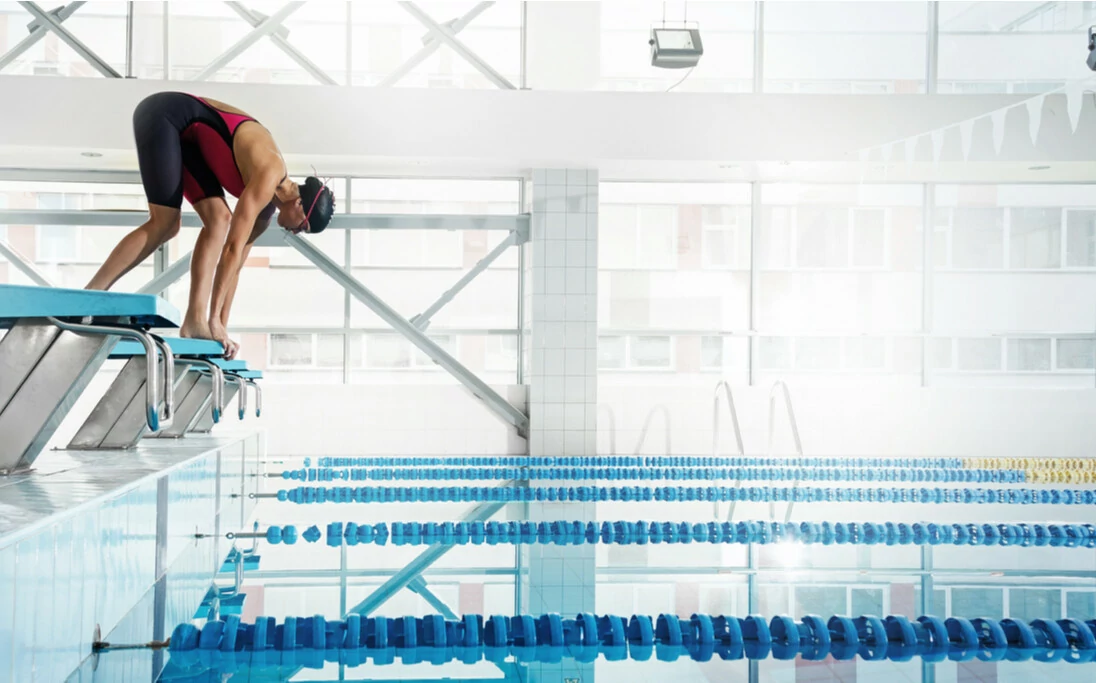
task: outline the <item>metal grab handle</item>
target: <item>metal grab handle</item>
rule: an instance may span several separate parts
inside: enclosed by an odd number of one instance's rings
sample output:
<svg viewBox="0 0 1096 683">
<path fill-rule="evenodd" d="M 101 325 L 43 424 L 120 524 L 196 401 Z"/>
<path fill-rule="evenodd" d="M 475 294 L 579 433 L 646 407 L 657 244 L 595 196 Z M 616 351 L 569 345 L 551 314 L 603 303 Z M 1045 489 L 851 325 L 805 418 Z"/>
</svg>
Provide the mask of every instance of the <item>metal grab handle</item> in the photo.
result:
<svg viewBox="0 0 1096 683">
<path fill-rule="evenodd" d="M 144 348 L 146 359 L 146 422 L 151 432 L 156 432 L 160 430 L 160 424 L 158 406 L 160 392 L 158 388 L 159 374 L 156 367 L 158 356 L 156 346 L 148 334 L 126 327 L 121 327 L 64 322 L 56 318 L 47 316 L 45 320 L 62 330 L 77 333 L 126 337 L 139 341 Z"/>
<path fill-rule="evenodd" d="M 166 341 L 158 335 L 147 333 L 159 349 L 164 359 L 163 382 L 163 409 L 160 413 L 159 426 L 162 431 L 172 425 L 175 412 L 174 386 L 175 382 L 174 356 Z"/>
<path fill-rule="evenodd" d="M 219 366 L 209 360 L 194 358 L 189 358 L 185 361 L 192 364 L 201 366 L 210 372 L 212 379 L 212 414 L 214 423 L 218 423 L 225 407 L 224 402 L 224 388 L 225 377 L 223 371 Z"/>
<path fill-rule="evenodd" d="M 246 379 L 245 381 L 247 385 L 252 387 L 255 391 L 256 405 L 256 409 L 255 414 L 257 418 L 261 417 L 262 403 L 262 392 L 260 386 L 254 380 Z"/>
<path fill-rule="evenodd" d="M 605 410 L 609 418 L 609 439 L 610 455 L 616 455 L 616 430 L 615 415 L 611 407 L 606 404 L 602 404 L 598 406 L 599 414 L 602 409 Z"/>
<path fill-rule="evenodd" d="M 238 386 L 238 416 L 240 420 L 243 420 L 246 414 L 247 406 L 247 393 L 245 380 L 234 373 L 229 372 L 226 376 L 228 380 L 235 382 Z"/>
<path fill-rule="evenodd" d="M 671 444 L 670 421 L 670 416 L 667 406 L 660 404 L 653 407 L 649 413 L 642 428 L 640 436 L 635 449 L 635 456 L 640 454 L 645 441 L 650 424 L 656 412 L 661 412 L 664 418 L 665 434 L 665 455 L 670 455 L 672 452 Z"/>
<path fill-rule="evenodd" d="M 802 457 L 804 454 L 789 389 L 784 381 L 778 380 L 773 385 L 770 391 L 768 425 L 768 446 L 766 456 L 772 458 L 774 445 L 776 396 L 778 389 L 782 395 L 793 438 L 797 456 Z M 784 522 L 789 524 L 795 502 L 789 502 L 786 511 Z M 775 518 L 775 503 L 770 503 L 770 519 Z M 800 481 L 794 481 L 792 489 L 798 488 Z"/>
<path fill-rule="evenodd" d="M 741 456 L 745 456 L 744 445 L 739 422 L 731 388 L 727 380 L 720 380 L 715 387 L 713 403 L 713 434 L 712 457 L 719 456 L 719 427 L 720 389 L 722 389 L 727 400 L 728 408 L 732 421 L 738 454 Z M 727 521 L 732 521 L 735 508 L 736 501 L 731 501 L 728 508 Z M 715 520 L 719 518 L 719 502 L 715 501 L 713 505 L 713 512 Z M 740 488 L 742 483 L 740 479 L 735 483 L 735 488 Z"/>
</svg>

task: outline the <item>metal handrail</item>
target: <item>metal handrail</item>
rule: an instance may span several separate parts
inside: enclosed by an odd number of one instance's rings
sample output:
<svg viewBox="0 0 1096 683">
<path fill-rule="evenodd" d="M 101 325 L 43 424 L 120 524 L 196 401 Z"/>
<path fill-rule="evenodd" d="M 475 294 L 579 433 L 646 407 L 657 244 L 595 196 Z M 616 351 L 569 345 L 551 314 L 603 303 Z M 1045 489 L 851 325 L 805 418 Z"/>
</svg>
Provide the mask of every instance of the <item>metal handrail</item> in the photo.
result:
<svg viewBox="0 0 1096 683">
<path fill-rule="evenodd" d="M 255 414 L 257 418 L 261 417 L 262 403 L 262 392 L 258 383 L 250 379 L 246 379 L 245 383 L 254 389 L 256 401 L 256 410 Z"/>
<path fill-rule="evenodd" d="M 771 458 L 773 454 L 775 429 L 775 420 L 776 396 L 778 389 L 782 395 L 793 438 L 797 457 L 802 457 L 804 453 L 790 394 L 788 387 L 784 381 L 778 380 L 773 385 L 770 391 L 768 425 L 768 444 L 766 456 Z M 784 522 L 789 524 L 794 506 L 794 502 L 789 502 L 785 515 Z M 775 503 L 770 503 L 770 519 L 775 518 Z M 792 485 L 793 490 L 799 486 L 800 482 L 796 481 Z"/>
<path fill-rule="evenodd" d="M 599 404 L 598 409 L 599 414 L 603 408 L 607 413 L 609 418 L 609 455 L 616 455 L 616 427 L 615 414 L 612 409 L 608 404 Z"/>
<path fill-rule="evenodd" d="M 75 333 L 127 337 L 138 341 L 143 346 L 146 358 L 146 423 L 152 433 L 161 430 L 161 421 L 159 411 L 159 376 L 156 365 L 158 358 L 157 344 L 146 333 L 127 327 L 73 323 L 66 322 L 47 315 L 46 319 L 52 324 L 62 330 Z M 168 350 L 169 358 L 173 358 Z"/>
<path fill-rule="evenodd" d="M 165 429 L 173 424 L 175 405 L 174 388 L 175 384 L 174 357 L 167 342 L 161 337 L 151 333 L 147 334 L 159 349 L 164 359 L 163 380 L 163 408 L 159 423 L 160 430 Z"/>
<path fill-rule="evenodd" d="M 235 382 L 238 387 L 238 416 L 240 420 L 244 420 L 247 409 L 247 399 L 246 380 L 234 373 L 230 372 L 225 375 L 227 380 Z"/>
<path fill-rule="evenodd" d="M 653 407 L 649 413 L 644 423 L 634 454 L 639 455 L 644 444 L 650 424 L 656 412 L 660 412 L 664 415 L 665 437 L 665 455 L 669 455 L 672 453 L 671 442 L 671 438 L 670 415 L 667 406 L 660 404 Z"/>
<path fill-rule="evenodd" d="M 713 403 L 713 434 L 712 457 L 719 456 L 719 427 L 720 389 L 722 389 L 727 400 L 728 408 L 732 421 L 738 454 L 744 456 L 745 452 L 737 412 L 730 385 L 726 380 L 721 380 L 715 385 Z M 727 521 L 732 521 L 735 507 L 735 501 L 731 501 L 728 508 Z M 713 503 L 714 518 L 719 519 L 719 502 L 717 501 Z M 742 483 L 740 479 L 734 486 L 739 489 Z"/>
<path fill-rule="evenodd" d="M 187 358 L 184 362 L 194 365 L 199 365 L 209 371 L 212 381 L 212 414 L 214 423 L 218 423 L 225 407 L 224 394 L 224 386 L 225 378 L 222 369 L 214 363 L 206 359 L 194 358 Z"/>
</svg>

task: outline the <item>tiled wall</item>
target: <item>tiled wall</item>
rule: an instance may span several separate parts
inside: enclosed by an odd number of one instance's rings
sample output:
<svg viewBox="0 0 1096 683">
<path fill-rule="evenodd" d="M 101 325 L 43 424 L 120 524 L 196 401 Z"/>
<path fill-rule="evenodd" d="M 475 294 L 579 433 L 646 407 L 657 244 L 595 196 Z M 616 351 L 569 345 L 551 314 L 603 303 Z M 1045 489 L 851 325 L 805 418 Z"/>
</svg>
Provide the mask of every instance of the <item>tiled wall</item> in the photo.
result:
<svg viewBox="0 0 1096 683">
<path fill-rule="evenodd" d="M 153 638 L 154 587 L 158 580 L 165 580 L 165 636 L 177 622 L 189 620 L 209 584 L 218 558 L 228 549 L 215 538 L 195 540 L 195 529 L 211 532 L 216 528 L 217 463 L 221 453 L 214 448 L 197 454 L 184 465 L 160 477 L 132 479 L 105 496 L 75 508 L 66 507 L 65 500 L 75 498 L 73 487 L 82 487 L 76 470 L 65 472 L 65 477 L 40 476 L 30 488 L 51 499 L 58 511 L 36 526 L 14 531 L 0 541 L 0 681 L 64 681 L 89 656 L 94 629 L 98 625 L 104 638 L 120 642 L 143 642 Z M 105 665 L 102 657 L 95 681 L 151 679 L 151 657 L 120 656 Z M 229 443 L 230 461 L 236 457 L 237 480 L 243 468 L 238 459 L 245 453 L 258 455 L 257 436 L 250 436 L 251 445 Z M 4 493 L 4 504 L 11 505 L 27 495 L 27 479 L 16 487 L 11 480 Z M 100 469 L 88 463 L 84 480 L 102 476 L 112 467 L 105 452 Z M 165 562 L 157 575 L 157 551 L 162 546 Z M 158 517 L 167 509 L 166 524 L 158 524 Z M 132 459 L 140 454 L 127 453 L 114 456 Z M 158 534 L 158 527 L 167 529 L 165 537 Z"/>
<path fill-rule="evenodd" d="M 597 171 L 581 169 L 535 169 L 526 193 L 531 209 L 531 240 L 526 246 L 526 322 L 530 421 L 529 455 L 595 455 L 597 428 L 597 243 L 598 178 Z M 524 549 L 528 572 L 524 604 L 528 614 L 556 612 L 571 616 L 584 612 L 595 612 L 594 574 L 596 562 L 594 546 L 537 546 Z M 532 663 L 529 668 L 531 681 L 593 680 L 594 666 L 568 660 L 555 664 Z M 528 520 L 595 519 L 594 505 L 567 503 L 537 503 L 528 505 Z"/>
</svg>

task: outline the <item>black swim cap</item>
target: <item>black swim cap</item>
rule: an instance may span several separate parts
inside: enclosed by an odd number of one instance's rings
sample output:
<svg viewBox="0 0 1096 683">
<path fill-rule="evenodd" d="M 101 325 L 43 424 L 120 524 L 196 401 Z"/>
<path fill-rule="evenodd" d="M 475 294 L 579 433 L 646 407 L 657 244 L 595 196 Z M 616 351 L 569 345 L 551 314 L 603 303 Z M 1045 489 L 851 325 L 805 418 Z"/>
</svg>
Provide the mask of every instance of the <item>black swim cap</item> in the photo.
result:
<svg viewBox="0 0 1096 683">
<path fill-rule="evenodd" d="M 302 206 L 307 219 L 309 233 L 319 233 L 327 227 L 333 215 L 335 207 L 333 191 L 315 176 L 310 176 L 299 187 Z"/>
</svg>

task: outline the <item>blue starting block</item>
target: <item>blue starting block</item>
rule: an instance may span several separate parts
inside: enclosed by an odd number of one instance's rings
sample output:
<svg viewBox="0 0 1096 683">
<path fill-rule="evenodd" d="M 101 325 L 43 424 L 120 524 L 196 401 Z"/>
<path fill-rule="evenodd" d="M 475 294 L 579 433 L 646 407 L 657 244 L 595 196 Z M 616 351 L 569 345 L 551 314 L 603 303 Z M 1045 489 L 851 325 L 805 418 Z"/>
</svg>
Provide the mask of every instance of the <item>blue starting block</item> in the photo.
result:
<svg viewBox="0 0 1096 683">
<path fill-rule="evenodd" d="M 167 344 L 147 331 L 151 328 L 177 328 L 182 316 L 164 299 L 150 295 L 11 285 L 0 285 L 0 327 L 10 330 L 0 341 L 0 434 L 4 435 L 5 447 L 0 454 L 0 474 L 31 466 L 121 337 L 133 340 L 140 345 L 144 358 L 167 358 L 172 354 Z M 161 360 L 146 364 L 144 418 L 148 429 L 155 431 L 172 421 L 172 400 L 163 401 L 162 385 L 172 386 L 174 363 Z"/>
<path fill-rule="evenodd" d="M 143 415 L 142 395 L 146 388 L 147 362 L 141 345 L 134 341 L 122 340 L 109 353 L 110 359 L 125 359 L 126 363 L 107 391 L 68 445 L 69 449 L 129 449 L 135 447 L 141 438 L 150 432 Z M 207 369 L 215 376 L 209 389 L 219 413 L 224 404 L 220 394 L 224 381 L 219 368 L 212 360 L 224 355 L 223 345 L 216 341 L 165 337 L 164 341 L 174 357 L 171 375 L 172 420 L 170 424 L 162 425 L 158 434 L 182 435 L 195 418 L 207 398 L 205 392 L 195 390 L 199 374 L 191 369 Z"/>
</svg>

